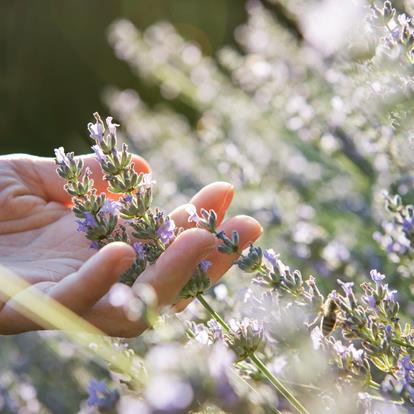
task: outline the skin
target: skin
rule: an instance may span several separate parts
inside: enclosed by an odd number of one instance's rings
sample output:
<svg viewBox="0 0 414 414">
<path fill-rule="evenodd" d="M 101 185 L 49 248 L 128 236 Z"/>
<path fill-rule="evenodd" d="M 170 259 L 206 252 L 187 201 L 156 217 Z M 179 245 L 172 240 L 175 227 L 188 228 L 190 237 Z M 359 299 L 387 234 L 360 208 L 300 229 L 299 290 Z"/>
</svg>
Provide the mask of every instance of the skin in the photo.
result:
<svg viewBox="0 0 414 414">
<path fill-rule="evenodd" d="M 70 209 L 70 197 L 63 189 L 64 181 L 55 173 L 56 167 L 53 159 L 22 155 L 0 156 L 0 264 L 26 280 L 31 285 L 29 289 L 39 289 L 81 316 L 111 336 L 131 337 L 138 335 L 146 328 L 142 322 L 128 320 L 122 308 L 111 306 L 107 294 L 123 272 L 129 268 L 136 255 L 131 246 L 120 242 L 111 243 L 97 252 L 89 247 L 89 243 L 84 236 L 76 231 L 75 217 Z M 140 277 L 139 282 L 151 284 L 155 290 L 160 308 L 173 304 L 178 293 L 192 275 L 192 271 L 203 258 L 213 262 L 208 274 L 214 284 L 230 267 L 237 257 L 220 254 L 216 249 L 218 242 L 213 235 L 189 223 L 184 204 L 170 213 L 177 226 L 185 229 L 153 266 L 148 267 Z M 262 229 L 258 222 L 248 216 L 236 216 L 224 220 L 224 216 L 233 198 L 234 188 L 230 183 L 217 182 L 206 186 L 189 201 L 198 208 L 214 209 L 217 213 L 221 229 L 230 234 L 233 229 L 240 233 L 240 246 L 244 248 L 260 236 Z M 42 328 L 13 309 L 15 298 L 2 297 L 0 292 L 0 334 L 13 334 Z M 84 156 L 85 165 L 91 168 L 98 192 L 105 191 L 106 187 L 100 168 L 96 160 L 89 156 Z M 147 172 L 151 169 L 144 159 L 134 155 L 135 170 Z M 178 311 L 182 310 L 189 302 L 182 301 L 175 305 Z M 140 289 L 138 283 L 131 289 Z"/>
</svg>

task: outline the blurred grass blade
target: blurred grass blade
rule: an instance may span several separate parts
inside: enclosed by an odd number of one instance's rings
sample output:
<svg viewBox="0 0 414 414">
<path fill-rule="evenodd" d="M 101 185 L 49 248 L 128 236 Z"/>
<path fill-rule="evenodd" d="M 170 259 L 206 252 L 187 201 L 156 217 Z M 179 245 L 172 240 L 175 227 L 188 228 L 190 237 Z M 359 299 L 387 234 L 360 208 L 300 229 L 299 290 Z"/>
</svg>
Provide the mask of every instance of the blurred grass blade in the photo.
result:
<svg viewBox="0 0 414 414">
<path fill-rule="evenodd" d="M 98 362 L 102 363 L 104 361 L 109 364 L 110 368 L 118 372 L 128 376 L 135 382 L 141 383 L 139 378 L 142 371 L 133 359 L 128 357 L 125 352 L 114 348 L 109 337 L 108 337 L 101 331 L 73 312 L 64 306 L 37 289 L 26 289 L 32 286 L 18 276 L 2 266 L 0 266 L 0 294 L 8 298 L 13 298 L 13 306 L 15 310 L 45 329 L 56 329 L 62 331 L 74 342 L 80 345 L 98 358 Z"/>
</svg>

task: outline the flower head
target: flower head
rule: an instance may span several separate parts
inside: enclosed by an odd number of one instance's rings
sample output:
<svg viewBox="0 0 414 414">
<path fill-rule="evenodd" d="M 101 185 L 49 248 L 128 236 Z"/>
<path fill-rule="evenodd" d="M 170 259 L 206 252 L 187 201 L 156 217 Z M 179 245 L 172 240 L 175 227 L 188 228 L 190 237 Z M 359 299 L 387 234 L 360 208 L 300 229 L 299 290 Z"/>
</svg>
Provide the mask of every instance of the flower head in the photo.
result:
<svg viewBox="0 0 414 414">
<path fill-rule="evenodd" d="M 95 154 L 97 159 L 100 163 L 102 163 L 106 161 L 106 157 L 101 148 L 99 145 L 94 145 L 91 147 Z"/>
<path fill-rule="evenodd" d="M 117 215 L 119 211 L 119 205 L 117 202 L 107 199 L 104 203 L 100 210 L 101 213 L 113 215 Z"/>
<path fill-rule="evenodd" d="M 133 245 L 133 247 L 139 258 L 142 259 L 145 257 L 145 251 L 144 244 L 140 242 L 135 242 Z"/>
<path fill-rule="evenodd" d="M 106 386 L 105 381 L 97 381 L 96 379 L 92 379 L 88 386 L 88 392 L 89 396 L 87 402 L 90 407 L 94 406 L 102 410 L 109 410 L 113 409 L 119 398 L 119 393 L 115 390 L 111 390 Z"/>
<path fill-rule="evenodd" d="M 106 118 L 106 123 L 108 127 L 109 132 L 114 136 L 116 135 L 116 128 L 119 127 L 119 124 L 112 123 L 113 117 L 109 116 Z"/>
<path fill-rule="evenodd" d="M 264 257 L 268 260 L 273 267 L 277 267 L 277 264 L 278 256 L 274 251 L 273 249 L 268 249 L 263 252 Z"/>
<path fill-rule="evenodd" d="M 185 209 L 185 210 L 188 214 L 189 215 L 188 220 L 189 223 L 193 222 L 197 224 L 200 220 L 200 217 L 198 216 L 196 207 L 192 204 L 188 204 Z"/>
<path fill-rule="evenodd" d="M 372 280 L 378 285 L 382 284 L 382 282 L 385 278 L 386 276 L 383 274 L 382 274 L 375 269 L 374 269 L 370 271 L 370 275 Z"/>
<path fill-rule="evenodd" d="M 167 220 L 157 229 L 156 233 L 157 235 L 164 244 L 166 244 L 173 240 L 175 236 L 175 231 L 176 227 L 174 222 L 171 218 L 167 218 Z"/>
<path fill-rule="evenodd" d="M 354 285 L 354 283 L 352 282 L 344 282 L 339 279 L 337 279 L 337 281 L 341 286 L 347 296 L 349 296 L 353 295 L 353 291 L 352 288 Z"/>
<path fill-rule="evenodd" d="M 101 143 L 103 138 L 103 132 L 104 132 L 102 123 L 98 120 L 97 120 L 95 124 L 91 122 L 87 125 L 90 134 L 90 138 L 94 139 L 97 143 Z"/>
<path fill-rule="evenodd" d="M 54 151 L 57 163 L 60 164 L 66 164 L 68 167 L 70 163 L 65 153 L 64 148 L 65 147 L 60 147 L 54 150 Z"/>
<path fill-rule="evenodd" d="M 206 272 L 207 272 L 210 267 L 211 267 L 212 263 L 211 261 L 207 260 L 202 260 L 199 264 L 201 271 Z"/>
</svg>

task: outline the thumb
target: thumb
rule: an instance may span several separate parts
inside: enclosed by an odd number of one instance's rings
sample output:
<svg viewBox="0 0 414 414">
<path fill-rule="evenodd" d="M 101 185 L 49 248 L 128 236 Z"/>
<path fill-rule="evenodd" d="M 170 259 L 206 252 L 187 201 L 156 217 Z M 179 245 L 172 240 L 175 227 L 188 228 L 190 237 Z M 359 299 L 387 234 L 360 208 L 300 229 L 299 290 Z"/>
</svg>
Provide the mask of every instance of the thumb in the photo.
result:
<svg viewBox="0 0 414 414">
<path fill-rule="evenodd" d="M 135 252 L 132 247 L 125 243 L 119 242 L 113 242 L 104 247 L 83 264 L 79 270 L 65 278 L 54 286 L 49 293 L 53 298 L 62 304 L 75 312 L 80 314 L 86 311 L 102 298 L 110 289 L 112 285 L 118 281 L 122 273 L 126 271 L 132 264 L 136 256 Z"/>
</svg>

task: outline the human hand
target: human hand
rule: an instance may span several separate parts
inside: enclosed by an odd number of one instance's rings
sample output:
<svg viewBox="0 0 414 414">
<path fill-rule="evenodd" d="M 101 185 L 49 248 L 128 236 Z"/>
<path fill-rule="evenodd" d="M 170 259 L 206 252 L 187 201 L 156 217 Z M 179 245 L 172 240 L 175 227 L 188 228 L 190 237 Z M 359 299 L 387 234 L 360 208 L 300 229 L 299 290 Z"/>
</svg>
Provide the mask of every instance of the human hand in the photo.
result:
<svg viewBox="0 0 414 414">
<path fill-rule="evenodd" d="M 63 180 L 55 173 L 56 167 L 53 159 L 21 155 L 0 157 L 0 263 L 32 285 L 27 289 L 38 289 L 67 307 L 110 335 L 130 337 L 140 334 L 145 328 L 144 322 L 128 320 L 122 308 L 111 306 L 108 295 L 109 290 L 119 279 L 120 275 L 130 267 L 135 257 L 134 248 L 124 243 L 112 242 L 97 252 L 91 249 L 87 240 L 76 231 L 75 217 L 70 208 L 70 197 L 63 188 Z M 204 230 L 192 227 L 195 223 L 188 223 L 184 204 L 169 214 L 178 226 L 185 229 L 154 265 L 147 268 L 140 276 L 138 282 L 132 289 L 139 288 L 139 283 L 149 283 L 154 287 L 160 308 L 173 303 L 182 288 L 190 278 L 194 269 L 203 258 L 213 263 L 208 272 L 213 284 L 231 267 L 236 257 L 221 254 L 215 250 L 218 242 L 213 235 Z M 235 193 L 230 183 L 218 182 L 205 187 L 190 200 L 197 208 L 214 209 L 218 215 L 218 222 L 221 223 Z M 41 328 L 14 309 L 14 298 L 0 300 L 0 334 L 13 334 Z M 260 225 L 252 218 L 245 216 L 235 216 L 224 221 L 219 228 L 229 234 L 233 230 L 238 231 L 242 249 L 257 239 L 262 231 Z M 82 156 L 86 166 L 90 168 L 98 192 L 107 190 L 98 162 L 92 156 Z M 135 170 L 148 173 L 149 167 L 144 159 L 134 155 Z M 185 307 L 185 302 L 180 302 L 179 308 Z"/>
</svg>

